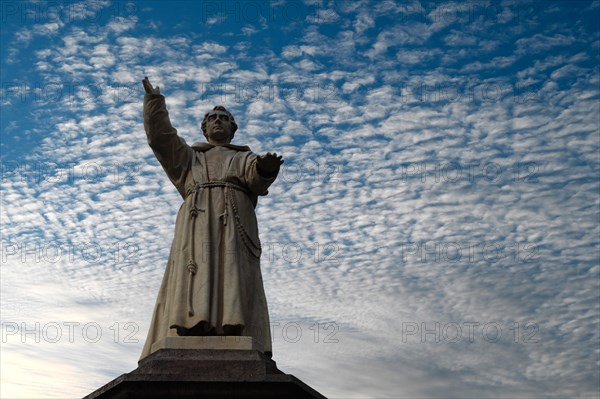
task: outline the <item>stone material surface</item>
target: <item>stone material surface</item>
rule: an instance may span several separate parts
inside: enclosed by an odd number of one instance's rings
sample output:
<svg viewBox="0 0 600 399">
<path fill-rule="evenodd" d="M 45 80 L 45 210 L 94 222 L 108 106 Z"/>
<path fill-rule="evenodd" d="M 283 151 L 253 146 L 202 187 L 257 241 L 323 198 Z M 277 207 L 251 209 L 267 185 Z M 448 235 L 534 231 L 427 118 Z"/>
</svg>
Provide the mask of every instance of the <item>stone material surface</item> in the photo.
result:
<svg viewBox="0 0 600 399">
<path fill-rule="evenodd" d="M 201 128 L 208 142 L 199 142 L 189 146 L 171 124 L 165 98 L 146 78 L 143 82 L 146 93 L 144 100 L 144 126 L 149 144 L 168 177 L 180 194 L 183 201 L 176 218 L 174 237 L 141 359 L 151 354 L 154 344 L 175 332 L 180 336 L 201 336 L 224 335 L 250 336 L 263 343 L 264 353 L 271 354 L 271 341 L 267 303 L 260 266 L 261 247 L 255 210 L 259 196 L 267 195 L 269 186 L 275 181 L 283 158 L 274 153 L 259 155 L 252 152 L 249 147 L 231 144 L 238 126 L 232 114 L 219 105 L 205 115 Z"/>
<path fill-rule="evenodd" d="M 262 343 L 249 336 L 168 336 L 161 339 L 152 346 L 152 352 L 162 349 L 209 349 L 232 350 L 257 350 L 263 352 L 264 350 Z"/>
<path fill-rule="evenodd" d="M 276 367 L 276 363 L 257 350 L 218 350 L 160 349 L 140 361 L 137 369 L 128 374 L 122 375 L 84 398 L 84 399 L 159 398 L 295 398 L 326 398 L 292 375 L 285 374 Z"/>
</svg>

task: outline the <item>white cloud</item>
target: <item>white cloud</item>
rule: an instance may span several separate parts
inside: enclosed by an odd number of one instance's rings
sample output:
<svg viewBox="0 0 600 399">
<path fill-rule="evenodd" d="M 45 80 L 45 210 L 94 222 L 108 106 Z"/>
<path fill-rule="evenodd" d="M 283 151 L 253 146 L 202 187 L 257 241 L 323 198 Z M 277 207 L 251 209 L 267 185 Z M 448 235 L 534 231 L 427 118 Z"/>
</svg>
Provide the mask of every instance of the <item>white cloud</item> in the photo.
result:
<svg viewBox="0 0 600 399">
<path fill-rule="evenodd" d="M 428 39 L 432 32 L 428 29 L 427 25 L 420 23 L 414 23 L 410 24 L 403 24 L 388 28 L 379 33 L 376 41 L 371 50 L 367 51 L 366 55 L 371 58 L 380 55 L 388 50 L 388 48 L 403 45 L 416 45 L 424 43 Z"/>
<path fill-rule="evenodd" d="M 521 54 L 530 52 L 537 53 L 548 50 L 554 47 L 568 46 L 575 42 L 575 37 L 562 34 L 555 34 L 551 36 L 538 33 L 531 37 L 521 38 L 516 41 L 517 52 Z"/>
</svg>

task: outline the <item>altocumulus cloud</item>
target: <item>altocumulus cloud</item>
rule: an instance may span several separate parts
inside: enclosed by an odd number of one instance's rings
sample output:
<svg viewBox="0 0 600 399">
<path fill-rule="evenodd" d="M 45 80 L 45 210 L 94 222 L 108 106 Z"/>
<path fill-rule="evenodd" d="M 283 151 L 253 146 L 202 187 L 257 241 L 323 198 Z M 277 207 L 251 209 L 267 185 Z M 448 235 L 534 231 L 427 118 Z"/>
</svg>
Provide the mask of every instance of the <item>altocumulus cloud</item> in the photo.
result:
<svg viewBox="0 0 600 399">
<path fill-rule="evenodd" d="M 147 76 L 164 91 L 173 123 L 189 144 L 202 139 L 199 122 L 211 106 L 221 104 L 232 110 L 240 127 L 234 142 L 249 145 L 255 152 L 278 151 L 287 159 L 279 178 L 257 209 L 263 246 L 262 264 L 273 329 L 274 358 L 283 370 L 294 374 L 329 397 L 580 397 L 598 395 L 599 245 L 599 2 L 336 2 L 180 2 L 177 9 L 166 2 L 2 2 L 2 200 L 1 278 L 2 300 L 2 397 L 78 397 L 136 367 L 168 253 L 180 199 L 147 146 L 142 123 L 142 77 Z"/>
</svg>

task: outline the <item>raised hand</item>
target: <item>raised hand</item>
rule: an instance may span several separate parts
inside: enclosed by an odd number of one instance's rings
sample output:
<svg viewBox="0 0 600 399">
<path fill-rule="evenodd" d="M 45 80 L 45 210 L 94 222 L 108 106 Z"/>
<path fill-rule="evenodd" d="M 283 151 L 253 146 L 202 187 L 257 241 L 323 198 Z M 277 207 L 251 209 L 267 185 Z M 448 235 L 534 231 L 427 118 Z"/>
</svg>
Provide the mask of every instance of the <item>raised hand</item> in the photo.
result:
<svg viewBox="0 0 600 399">
<path fill-rule="evenodd" d="M 153 87 L 148 78 L 149 77 L 145 77 L 145 78 L 142 82 L 146 93 L 149 94 L 161 94 L 159 86 L 156 86 L 156 88 Z"/>
<path fill-rule="evenodd" d="M 280 165 L 284 162 L 281 156 L 277 156 L 277 153 L 268 153 L 257 158 L 257 167 L 261 175 L 268 177 L 275 175 L 279 169 Z"/>
</svg>

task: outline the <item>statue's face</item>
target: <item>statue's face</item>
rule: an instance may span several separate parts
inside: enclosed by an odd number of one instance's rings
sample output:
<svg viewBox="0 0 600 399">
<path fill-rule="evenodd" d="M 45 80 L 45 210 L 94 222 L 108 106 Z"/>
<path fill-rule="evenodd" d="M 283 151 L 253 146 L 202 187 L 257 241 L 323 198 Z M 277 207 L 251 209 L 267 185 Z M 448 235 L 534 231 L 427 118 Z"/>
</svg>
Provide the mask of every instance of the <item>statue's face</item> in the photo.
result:
<svg viewBox="0 0 600 399">
<path fill-rule="evenodd" d="M 222 142 L 224 141 L 228 143 L 231 141 L 232 132 L 232 128 L 230 116 L 225 112 L 216 110 L 209 113 L 207 117 L 206 128 L 206 135 L 209 142 L 214 141 Z"/>
</svg>

